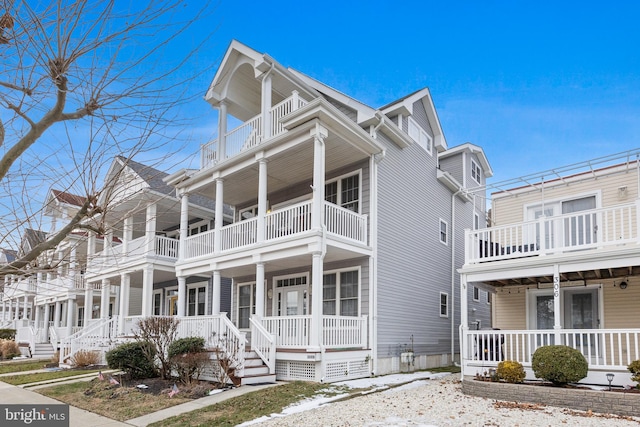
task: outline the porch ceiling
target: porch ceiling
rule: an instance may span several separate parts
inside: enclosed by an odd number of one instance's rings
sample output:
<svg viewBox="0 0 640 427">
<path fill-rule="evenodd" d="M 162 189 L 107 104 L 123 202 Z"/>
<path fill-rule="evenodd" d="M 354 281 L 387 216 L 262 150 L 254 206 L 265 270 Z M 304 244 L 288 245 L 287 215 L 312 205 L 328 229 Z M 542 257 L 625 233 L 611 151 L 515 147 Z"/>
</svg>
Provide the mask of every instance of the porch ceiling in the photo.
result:
<svg viewBox="0 0 640 427">
<path fill-rule="evenodd" d="M 269 194 L 275 193 L 284 190 L 292 185 L 307 181 L 310 186 L 312 182 L 314 157 L 313 152 L 313 139 L 308 139 L 280 152 L 276 152 L 268 157 L 267 170 L 267 190 Z M 224 177 L 224 202 L 233 206 L 250 202 L 257 199 L 258 187 L 258 163 L 254 162 L 251 166 L 243 168 Z M 366 159 L 368 156 L 334 134 L 330 134 L 325 141 L 325 163 L 327 173 Z M 200 188 L 197 193 L 212 199 L 216 199 L 215 184 L 211 184 Z"/>
<path fill-rule="evenodd" d="M 588 270 L 565 272 L 560 273 L 560 282 L 575 281 L 588 281 L 624 278 L 631 276 L 640 275 L 640 265 L 635 265 L 631 266 L 610 268 L 596 268 Z M 498 280 L 486 281 L 485 284 L 495 287 L 537 285 L 538 283 L 553 284 L 553 275 L 542 275 L 540 276 L 531 276 L 503 279 Z"/>
</svg>

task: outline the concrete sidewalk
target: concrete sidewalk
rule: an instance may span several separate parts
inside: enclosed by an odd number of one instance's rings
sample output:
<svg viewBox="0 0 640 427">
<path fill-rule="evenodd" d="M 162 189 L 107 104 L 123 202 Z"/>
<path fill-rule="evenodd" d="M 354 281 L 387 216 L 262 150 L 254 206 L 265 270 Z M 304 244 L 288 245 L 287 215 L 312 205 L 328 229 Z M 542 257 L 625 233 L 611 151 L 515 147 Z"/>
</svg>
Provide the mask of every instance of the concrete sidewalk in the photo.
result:
<svg viewBox="0 0 640 427">
<path fill-rule="evenodd" d="M 56 400 L 29 390 L 2 382 L 0 382 L 0 401 L 4 404 L 62 404 L 62 402 Z M 119 422 L 85 410 L 70 406 L 70 427 L 124 427 L 131 426 L 131 424 Z"/>
</svg>

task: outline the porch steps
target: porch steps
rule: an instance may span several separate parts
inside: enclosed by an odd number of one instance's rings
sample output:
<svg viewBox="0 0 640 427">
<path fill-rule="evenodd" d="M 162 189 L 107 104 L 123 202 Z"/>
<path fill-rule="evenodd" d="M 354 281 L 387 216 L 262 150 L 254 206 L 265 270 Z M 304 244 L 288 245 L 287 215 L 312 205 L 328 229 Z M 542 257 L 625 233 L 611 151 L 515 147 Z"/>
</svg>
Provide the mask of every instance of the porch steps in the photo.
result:
<svg viewBox="0 0 640 427">
<path fill-rule="evenodd" d="M 52 344 L 48 343 L 36 343 L 35 348 L 32 354 L 32 358 L 36 358 L 43 359 L 52 358 L 55 352 Z"/>
<path fill-rule="evenodd" d="M 245 355 L 244 370 L 244 374 L 241 378 L 241 385 L 252 385 L 266 383 L 276 383 L 276 377 L 275 373 L 269 375 L 269 370 L 260 357 L 252 350 L 247 350 Z"/>
</svg>

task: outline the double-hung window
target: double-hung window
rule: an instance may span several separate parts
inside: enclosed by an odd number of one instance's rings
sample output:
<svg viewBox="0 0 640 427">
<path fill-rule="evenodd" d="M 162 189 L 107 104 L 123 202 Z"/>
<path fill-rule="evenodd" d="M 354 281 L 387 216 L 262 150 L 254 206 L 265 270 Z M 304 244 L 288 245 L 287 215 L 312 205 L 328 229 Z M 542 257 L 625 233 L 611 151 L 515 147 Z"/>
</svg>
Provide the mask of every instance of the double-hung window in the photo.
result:
<svg viewBox="0 0 640 427">
<path fill-rule="evenodd" d="M 422 129 L 412 117 L 408 117 L 408 133 L 411 138 L 417 143 L 430 155 L 432 155 L 432 147 L 433 143 L 432 138 L 426 131 Z"/>
<path fill-rule="evenodd" d="M 329 315 L 352 316 L 358 316 L 359 312 L 359 270 L 349 270 L 347 271 L 332 272 L 324 275 L 323 282 L 323 315 Z"/>
<path fill-rule="evenodd" d="M 442 292 L 440 292 L 440 317 L 447 317 L 449 316 L 448 312 L 449 304 L 449 297 L 448 293 Z"/>
<path fill-rule="evenodd" d="M 246 284 L 240 284 L 238 287 L 238 329 L 247 329 L 251 326 L 249 320 L 252 314 L 255 314 L 255 296 L 256 288 L 255 283 L 250 283 Z"/>
<path fill-rule="evenodd" d="M 479 163 L 475 162 L 472 158 L 471 163 L 471 176 L 474 181 L 479 185 L 481 185 L 481 182 L 482 170 L 478 164 Z"/>
<path fill-rule="evenodd" d="M 340 177 L 325 184 L 325 200 L 331 203 L 333 203 L 355 212 L 360 212 L 360 173 L 356 173 L 346 176 Z"/>
<path fill-rule="evenodd" d="M 199 287 L 188 288 L 187 299 L 187 312 L 188 316 L 201 316 L 205 314 L 206 300 L 206 286 L 201 286 Z"/>
<path fill-rule="evenodd" d="M 439 224 L 439 238 L 440 242 L 446 245 L 448 245 L 448 223 L 442 219 L 440 219 Z"/>
</svg>

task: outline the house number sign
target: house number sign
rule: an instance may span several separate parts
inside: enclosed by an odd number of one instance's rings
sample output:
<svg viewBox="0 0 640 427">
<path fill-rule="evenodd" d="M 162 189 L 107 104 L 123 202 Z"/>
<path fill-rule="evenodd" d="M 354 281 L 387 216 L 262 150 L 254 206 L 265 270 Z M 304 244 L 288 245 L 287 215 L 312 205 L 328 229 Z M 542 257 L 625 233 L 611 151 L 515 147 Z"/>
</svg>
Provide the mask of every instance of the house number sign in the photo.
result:
<svg viewBox="0 0 640 427">
<path fill-rule="evenodd" d="M 560 280 L 558 275 L 554 275 L 553 282 L 554 280 L 554 296 L 556 299 L 559 295 Z"/>
</svg>

